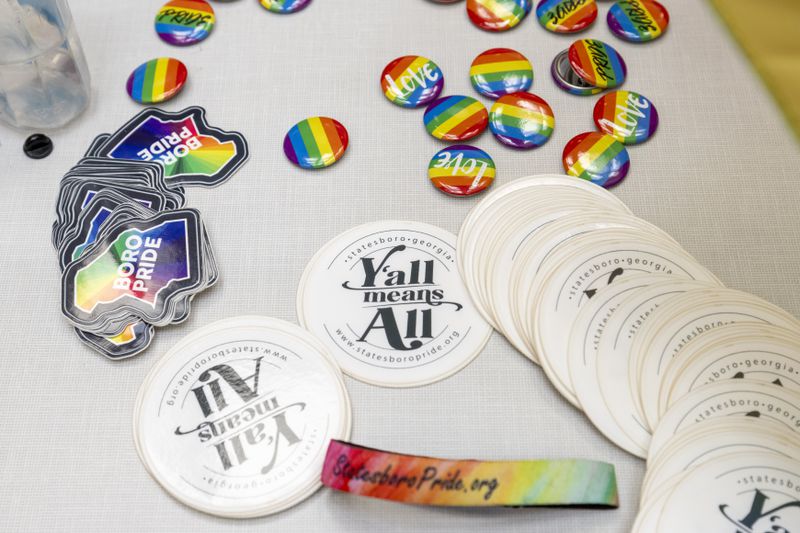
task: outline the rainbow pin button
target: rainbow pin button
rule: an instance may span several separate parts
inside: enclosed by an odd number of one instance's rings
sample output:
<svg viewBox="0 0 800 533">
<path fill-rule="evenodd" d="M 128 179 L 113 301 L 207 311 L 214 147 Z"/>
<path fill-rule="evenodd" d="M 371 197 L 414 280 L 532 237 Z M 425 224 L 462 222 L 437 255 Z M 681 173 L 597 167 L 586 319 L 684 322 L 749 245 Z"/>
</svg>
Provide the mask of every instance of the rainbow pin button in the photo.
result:
<svg viewBox="0 0 800 533">
<path fill-rule="evenodd" d="M 488 123 L 488 113 L 484 105 L 475 99 L 467 96 L 455 95 L 437 99 L 430 104 L 424 112 L 423 120 L 427 131 L 435 138 L 448 141 L 461 141 L 475 137 L 485 129 Z"/>
<path fill-rule="evenodd" d="M 663 5 L 654 0 L 618 0 L 610 9 L 607 15 L 607 23 L 612 33 L 625 40 L 633 42 L 648 42 L 660 37 L 666 29 L 669 23 L 669 13 Z"/>
<path fill-rule="evenodd" d="M 555 124 L 553 111 L 546 101 L 536 95 L 525 92 L 521 92 L 504 96 L 497 100 L 490 110 L 489 117 L 489 127 L 494 136 L 502 143 L 515 148 L 524 149 L 531 149 L 541 146 L 551 137 Z"/>
<path fill-rule="evenodd" d="M 466 7 L 468 15 L 473 24 L 482 30 L 497 32 L 510 30 L 519 24 L 530 12 L 532 8 L 532 0 L 467 0 Z"/>
<path fill-rule="evenodd" d="M 477 92 L 486 97 L 496 99 L 504 95 L 527 90 L 531 87 L 533 80 L 533 67 L 527 58 L 517 51 L 506 48 L 494 48 L 479 54 L 472 63 L 470 70 L 470 81 Z"/>
<path fill-rule="evenodd" d="M 493 183 L 496 172 L 496 167 L 491 157 L 484 151 L 473 146 L 465 145 L 454 145 L 441 150 L 431 159 L 428 169 L 428 176 L 435 187 L 445 193 L 455 196 L 470 196 L 481 192 L 487 188 Z"/>
<path fill-rule="evenodd" d="M 626 145 L 638 144 L 647 140 L 655 133 L 659 122 L 659 116 L 656 108 L 650 100 L 641 94 L 629 91 L 619 90 L 603 95 L 594 106 L 593 118 L 598 129 Z"/>
<path fill-rule="evenodd" d="M 280 14 L 289 14 L 297 12 L 305 8 L 310 4 L 311 0 L 260 0 L 260 4 L 269 11 Z"/>
<path fill-rule="evenodd" d="M 388 100 L 397 105 L 410 108 L 426 105 L 439 96 L 444 86 L 444 76 L 439 67 L 431 60 L 421 56 L 410 55 L 397 58 L 388 64 L 382 72 L 381 84 L 384 94 Z"/>
<path fill-rule="evenodd" d="M 306 169 L 317 169 L 330 166 L 340 160 L 348 147 L 349 139 L 347 131 L 341 123 L 331 118 L 325 117 L 310 117 L 299 122 L 291 128 L 284 138 L 283 148 L 286 156 L 292 163 Z"/>
<path fill-rule="evenodd" d="M 157 58 L 146 62 L 135 69 L 128 78 L 126 86 L 127 92 L 134 101 L 144 104 L 152 104 L 166 101 L 174 97 L 182 90 L 187 78 L 187 69 L 182 62 L 174 58 Z"/>
<path fill-rule="evenodd" d="M 577 135 L 566 144 L 563 152 L 562 159 L 566 174 L 590 181 L 606 188 L 610 188 L 623 180 L 629 172 L 630 160 L 625 146 L 610 136 L 599 132 L 588 132 Z"/>
<path fill-rule="evenodd" d="M 602 41 L 591 39 L 581 39 L 573 43 L 568 50 L 568 56 L 570 64 L 574 72 L 589 85 L 603 89 L 617 87 L 623 83 L 627 72 L 626 66 L 622 58 L 614 48 Z"/>
<path fill-rule="evenodd" d="M 574 33 L 584 30 L 596 20 L 598 11 L 595 0 L 541 0 L 536 6 L 536 16 L 542 26 L 549 31 L 557 33 Z"/>
<path fill-rule="evenodd" d="M 155 19 L 155 30 L 162 40 L 172 45 L 183 46 L 194 44 L 203 40 L 208 36 L 215 24 L 215 16 L 213 8 L 204 0 L 170 0 L 158 12 Z"/>
</svg>

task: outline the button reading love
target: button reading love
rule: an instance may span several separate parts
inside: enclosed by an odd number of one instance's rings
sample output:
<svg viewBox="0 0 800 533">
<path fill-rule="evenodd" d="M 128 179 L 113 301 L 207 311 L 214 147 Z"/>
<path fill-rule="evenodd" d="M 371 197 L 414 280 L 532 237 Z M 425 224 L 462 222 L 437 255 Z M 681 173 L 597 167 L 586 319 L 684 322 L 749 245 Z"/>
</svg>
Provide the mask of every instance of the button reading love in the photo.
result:
<svg viewBox="0 0 800 533">
<path fill-rule="evenodd" d="M 652 102 L 641 94 L 629 91 L 619 90 L 604 95 L 597 102 L 594 108 L 593 118 L 598 129 L 627 145 L 644 142 L 654 134 L 658 126 L 659 118 L 658 112 Z"/>
<path fill-rule="evenodd" d="M 439 67 L 431 60 L 421 56 L 410 55 L 397 58 L 388 64 L 383 71 L 381 77 L 381 86 L 387 99 L 397 105 L 410 108 L 426 105 L 439 96 L 444 86 L 444 76 Z"/>
<path fill-rule="evenodd" d="M 455 196 L 470 196 L 481 192 L 490 186 L 493 182 L 496 170 L 493 160 L 484 150 L 468 145 L 455 145 L 441 150 L 431 159 L 428 169 L 428 176 L 436 188 L 445 193 Z"/>
</svg>

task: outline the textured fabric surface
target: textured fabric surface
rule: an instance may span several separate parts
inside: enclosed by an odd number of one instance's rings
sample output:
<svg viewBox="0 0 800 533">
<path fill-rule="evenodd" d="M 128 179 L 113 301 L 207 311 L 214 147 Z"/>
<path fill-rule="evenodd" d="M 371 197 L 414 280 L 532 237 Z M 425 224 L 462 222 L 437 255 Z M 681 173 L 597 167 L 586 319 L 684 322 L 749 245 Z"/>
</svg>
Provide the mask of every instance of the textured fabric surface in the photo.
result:
<svg viewBox="0 0 800 533">
<path fill-rule="evenodd" d="M 73 10 L 93 76 L 93 102 L 89 111 L 63 131 L 53 133 L 55 153 L 42 161 L 27 160 L 20 149 L 26 134 L 0 127 L 0 288 L 3 295 L 0 401 L 4 413 L 0 439 L 0 531 L 148 532 L 297 531 L 418 531 L 621 532 L 632 525 L 645 464 L 611 445 L 550 386 L 543 373 L 496 334 L 473 364 L 447 381 L 418 389 L 387 390 L 346 379 L 354 409 L 354 441 L 368 446 L 445 457 L 499 459 L 582 457 L 615 463 L 622 505 L 617 511 L 545 510 L 447 510 L 401 506 L 322 490 L 307 501 L 277 516 L 245 521 L 224 520 L 200 514 L 172 500 L 149 476 L 138 460 L 131 437 L 131 414 L 137 389 L 153 362 L 184 335 L 219 318 L 256 313 L 295 321 L 295 286 L 308 259 L 325 241 L 356 224 L 385 218 L 421 220 L 455 232 L 475 199 L 447 198 L 432 187 L 426 177 L 427 162 L 442 145 L 424 132 L 421 110 L 402 109 L 389 103 L 380 93 L 379 74 L 390 59 L 413 52 L 433 58 L 446 73 L 445 93 L 473 95 L 468 76 L 471 59 L 489 47 L 511 46 L 531 58 L 536 73 L 532 90 L 550 103 L 557 119 L 554 134 L 543 148 L 523 153 L 502 146 L 487 133 L 474 142 L 495 157 L 498 185 L 528 174 L 561 172 L 561 148 L 575 133 L 592 130 L 593 97 L 574 97 L 558 90 L 549 77 L 549 63 L 572 39 L 545 32 L 532 16 L 508 34 L 489 34 L 471 26 L 462 3 L 446 6 L 422 0 L 316 0 L 304 12 L 289 16 L 270 15 L 253 0 L 214 4 L 218 21 L 210 38 L 195 47 L 178 50 L 158 40 L 152 27 L 159 0 L 113 3 L 73 0 Z M 184 92 L 164 108 L 203 105 L 212 124 L 243 132 L 251 144 L 251 159 L 231 181 L 215 190 L 188 189 L 188 204 L 201 210 L 219 260 L 221 283 L 196 299 L 188 322 L 161 330 L 147 353 L 116 364 L 82 346 L 59 312 L 59 272 L 49 238 L 58 178 L 78 159 L 96 134 L 113 131 L 141 109 L 125 93 L 125 78 L 143 60 L 170 54 L 185 61 L 190 77 Z M 675 0 L 668 3 L 673 20 L 665 37 L 646 45 L 625 44 L 611 35 L 603 19 L 609 4 L 603 1 L 597 23 L 584 34 L 611 42 L 624 56 L 630 73 L 625 87 L 645 94 L 658 106 L 661 127 L 651 141 L 631 148 L 632 174 L 614 191 L 639 215 L 665 229 L 731 287 L 746 289 L 800 316 L 799 150 L 773 102 L 706 2 Z M 352 145 L 342 161 L 322 172 L 295 169 L 281 153 L 283 135 L 296 121 L 311 115 L 334 116 L 349 129 Z"/>
</svg>

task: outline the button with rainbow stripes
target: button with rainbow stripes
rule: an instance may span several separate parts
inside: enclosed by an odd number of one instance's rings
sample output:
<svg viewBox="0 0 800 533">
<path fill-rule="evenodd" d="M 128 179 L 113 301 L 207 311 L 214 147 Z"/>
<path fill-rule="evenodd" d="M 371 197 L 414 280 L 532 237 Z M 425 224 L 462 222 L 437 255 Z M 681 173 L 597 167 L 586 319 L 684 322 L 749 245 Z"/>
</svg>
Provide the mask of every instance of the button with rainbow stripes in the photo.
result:
<svg viewBox="0 0 800 533">
<path fill-rule="evenodd" d="M 610 136 L 599 132 L 586 132 L 578 135 L 571 139 L 565 146 L 562 157 L 564 167 L 568 175 L 587 180 L 606 188 L 610 188 L 623 180 L 629 172 L 630 160 L 625 146 Z"/>
<path fill-rule="evenodd" d="M 607 94 L 600 98 L 594 106 L 593 119 L 599 130 L 613 137 L 622 143 L 628 145 L 642 143 L 651 137 L 656 131 L 659 121 L 659 116 L 656 108 L 650 100 L 641 94 L 629 91 L 619 90 Z"/>
<path fill-rule="evenodd" d="M 260 0 L 260 4 L 269 11 L 280 14 L 289 14 L 297 12 L 305 8 L 310 4 L 311 0 Z"/>
<path fill-rule="evenodd" d="M 551 75 L 557 86 L 569 93 L 582 96 L 598 94 L 604 90 L 601 88 L 595 87 L 588 84 L 574 72 L 569 62 L 569 50 L 564 50 L 555 57 L 551 66 Z"/>
<path fill-rule="evenodd" d="M 435 138 L 447 141 L 460 141 L 472 138 L 484 131 L 488 123 L 488 112 L 482 103 L 471 97 L 459 95 L 454 95 L 437 99 L 428 106 L 424 113 L 423 119 L 427 131 Z"/>
<path fill-rule="evenodd" d="M 591 39 L 581 39 L 573 43 L 568 50 L 568 57 L 570 65 L 575 73 L 589 85 L 604 89 L 616 87 L 623 83 L 627 72 L 625 62 L 615 49 L 602 41 Z"/>
<path fill-rule="evenodd" d="M 596 20 L 598 11 L 595 0 L 541 0 L 536 6 L 536 16 L 542 26 L 549 31 L 557 33 L 574 33 L 584 30 Z"/>
<path fill-rule="evenodd" d="M 610 7 L 607 17 L 607 23 L 612 33 L 625 40 L 633 42 L 648 42 L 660 37 L 666 29 L 669 23 L 669 13 L 663 5 L 654 0 L 620 0 Z"/>
<path fill-rule="evenodd" d="M 439 67 L 431 60 L 422 56 L 410 55 L 397 58 L 389 63 L 382 72 L 381 81 L 381 86 L 387 99 L 398 106 L 411 108 L 426 105 L 439 96 L 444 86 L 444 76 Z"/>
<path fill-rule="evenodd" d="M 531 87 L 533 80 L 533 67 L 525 56 L 514 50 L 506 48 L 494 48 L 479 54 L 472 63 L 470 70 L 470 79 L 473 86 L 480 94 L 489 98 L 497 99 L 504 95 L 527 90 Z"/>
<path fill-rule="evenodd" d="M 158 12 L 155 19 L 155 28 L 157 33 L 162 40 L 172 45 L 183 46 L 194 44 L 205 39 L 213 28 L 215 23 L 215 16 L 213 8 L 204 0 L 170 0 Z"/>
<path fill-rule="evenodd" d="M 445 193 L 455 196 L 470 196 L 481 192 L 490 186 L 495 178 L 496 168 L 492 158 L 484 151 L 473 146 L 465 145 L 454 145 L 441 150 L 431 159 L 428 169 L 428 176 L 435 187 Z"/>
<path fill-rule="evenodd" d="M 509 30 L 516 26 L 528 15 L 532 8 L 532 0 L 467 0 L 466 7 L 468 15 L 473 24 L 482 30 L 498 32 Z"/>
<path fill-rule="evenodd" d="M 494 136 L 502 143 L 515 148 L 524 149 L 531 149 L 543 145 L 551 136 L 555 125 L 553 111 L 546 101 L 534 94 L 522 92 L 501 97 L 492 107 L 489 114 L 489 127 Z"/>
<path fill-rule="evenodd" d="M 187 70 L 184 64 L 177 59 L 164 57 L 153 59 L 142 64 L 133 71 L 127 80 L 126 89 L 131 98 L 137 102 L 144 104 L 150 104 L 164 102 L 174 97 L 182 90 L 187 78 Z"/>
<path fill-rule="evenodd" d="M 330 166 L 340 160 L 349 145 L 349 139 L 347 131 L 343 125 L 334 119 L 326 117 L 310 117 L 299 122 L 291 128 L 284 138 L 283 148 L 286 156 L 292 163 L 306 169 L 317 169 Z"/>
</svg>

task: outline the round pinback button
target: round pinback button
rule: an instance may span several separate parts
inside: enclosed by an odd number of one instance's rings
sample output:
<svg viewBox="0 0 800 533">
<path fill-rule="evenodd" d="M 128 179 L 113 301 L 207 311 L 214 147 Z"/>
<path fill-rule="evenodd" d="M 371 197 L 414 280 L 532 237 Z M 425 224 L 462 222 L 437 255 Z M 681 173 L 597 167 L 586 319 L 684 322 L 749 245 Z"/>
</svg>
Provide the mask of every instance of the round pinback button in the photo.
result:
<svg viewBox="0 0 800 533">
<path fill-rule="evenodd" d="M 210 4 L 204 0 L 170 0 L 158 12 L 155 19 L 155 30 L 162 40 L 172 45 L 183 46 L 194 44 L 203 40 L 209 35 L 215 24 L 215 16 L 214 11 Z"/>
<path fill-rule="evenodd" d="M 23 151 L 25 155 L 32 159 L 42 159 L 50 155 L 53 150 L 53 141 L 47 136 L 40 133 L 36 133 L 29 136 L 25 141 L 23 145 Z"/>
<path fill-rule="evenodd" d="M 291 128 L 284 138 L 283 148 L 286 156 L 292 163 L 306 169 L 317 169 L 330 166 L 337 162 L 342 157 L 348 146 L 349 142 L 348 132 L 342 124 L 334 119 L 326 117 L 310 117 L 299 122 Z"/>
<path fill-rule="evenodd" d="M 470 70 L 470 80 L 473 86 L 480 94 L 489 98 L 497 99 L 504 95 L 527 90 L 531 87 L 533 80 L 533 68 L 528 59 L 517 51 L 505 48 L 494 48 L 486 51 L 478 55 L 472 63 Z"/>
<path fill-rule="evenodd" d="M 551 76 L 558 87 L 572 94 L 583 96 L 598 94 L 604 90 L 601 88 L 591 86 L 575 73 L 570 64 L 569 59 L 569 50 L 564 50 L 555 57 L 551 65 Z"/>
<path fill-rule="evenodd" d="M 178 59 L 166 57 L 162 57 L 145 62 L 134 70 L 127 80 L 126 89 L 131 98 L 137 102 L 144 104 L 150 104 L 164 102 L 174 97 L 182 90 L 187 78 L 187 70 L 185 65 Z"/>
<path fill-rule="evenodd" d="M 297 12 L 307 7 L 311 2 L 311 0 L 260 0 L 260 4 L 266 9 L 274 13 L 283 14 L 289 14 Z"/>
<path fill-rule="evenodd" d="M 562 157 L 565 170 L 569 175 L 588 180 L 598 185 L 608 188 L 617 184 L 625 178 L 629 171 L 630 161 L 626 147 L 612 137 L 601 132 L 587 132 L 578 135 L 571 139 L 565 146 Z"/>
<path fill-rule="evenodd" d="M 593 115 L 594 121 L 599 130 L 613 137 L 622 143 L 628 145 L 637 144 L 645 141 L 653 135 L 658 127 L 659 119 L 658 113 L 652 102 L 641 94 L 629 91 L 619 90 L 607 94 L 601 97 L 595 105 Z"/>
<path fill-rule="evenodd" d="M 575 73 L 589 85 L 603 89 L 617 87 L 623 83 L 627 72 L 625 62 L 615 49 L 609 45 L 601 41 L 593 39 L 581 39 L 573 43 L 568 50 L 568 57 L 570 65 Z"/>
<path fill-rule="evenodd" d="M 502 96 L 492 107 L 489 114 L 489 127 L 494 136 L 502 143 L 515 148 L 526 149 L 536 148 L 544 144 L 551 136 L 555 125 L 553 111 L 546 101 L 534 94 L 523 92 Z"/>
<path fill-rule="evenodd" d="M 475 137 L 485 129 L 488 123 L 488 113 L 484 105 L 475 99 L 467 96 L 455 95 L 440 98 L 430 103 L 425 112 L 423 118 L 426 129 L 433 137 L 447 141 L 461 141 Z"/>
<path fill-rule="evenodd" d="M 402 107 L 412 108 L 426 105 L 439 96 L 444 86 L 444 76 L 437 64 L 425 57 L 414 55 L 410 55 L 397 58 L 390 62 L 384 69 L 381 76 L 381 87 L 387 99 L 393 103 Z"/>
<path fill-rule="evenodd" d="M 663 5 L 654 0 L 619 0 L 608 10 L 607 23 L 612 33 L 625 40 L 633 42 L 648 42 L 660 37 L 666 29 L 669 23 L 669 13 Z"/>
<path fill-rule="evenodd" d="M 492 184 L 495 178 L 496 168 L 493 160 L 486 152 L 473 146 L 465 145 L 454 145 L 441 150 L 431 159 L 428 169 L 428 176 L 435 187 L 445 193 L 455 196 L 470 196 L 482 192 Z"/>
<path fill-rule="evenodd" d="M 556 33 L 573 33 L 581 31 L 587 28 L 596 20 L 598 11 L 595 0 L 541 0 L 536 6 L 536 16 L 542 26 L 549 31 Z"/>
<path fill-rule="evenodd" d="M 528 15 L 532 8 L 532 0 L 467 0 L 466 6 L 468 15 L 473 24 L 482 30 L 498 32 L 509 30 L 516 26 Z"/>
</svg>

